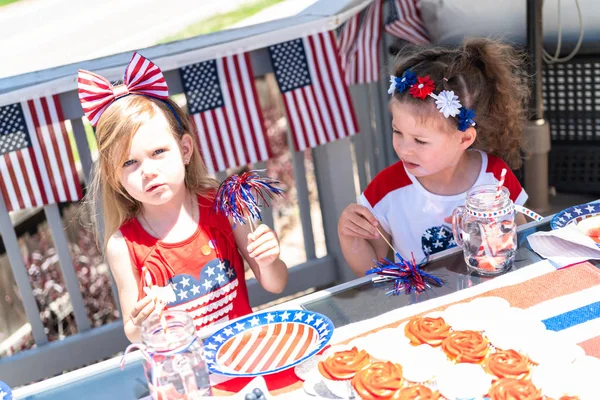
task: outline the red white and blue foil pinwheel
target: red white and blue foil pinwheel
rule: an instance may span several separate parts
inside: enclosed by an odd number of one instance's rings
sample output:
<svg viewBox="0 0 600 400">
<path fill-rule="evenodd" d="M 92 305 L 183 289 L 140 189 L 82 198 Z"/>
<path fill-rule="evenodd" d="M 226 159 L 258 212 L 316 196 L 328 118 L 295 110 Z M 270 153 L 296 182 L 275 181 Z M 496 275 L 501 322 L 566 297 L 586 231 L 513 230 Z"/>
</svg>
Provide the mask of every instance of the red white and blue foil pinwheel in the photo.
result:
<svg viewBox="0 0 600 400">
<path fill-rule="evenodd" d="M 422 270 L 413 257 L 412 262 L 405 260 L 396 252 L 396 256 L 401 262 L 395 263 L 386 258 L 384 258 L 377 262 L 375 267 L 367 271 L 366 274 L 374 274 L 394 280 L 394 288 L 385 294 L 394 295 L 416 293 L 420 293 L 434 286 L 440 287 L 444 284 L 441 279 L 433 275 L 427 273 Z"/>
<path fill-rule="evenodd" d="M 266 198 L 272 199 L 283 194 L 283 190 L 273 185 L 280 183 L 276 180 L 262 177 L 254 171 L 248 171 L 239 176 L 237 175 L 232 175 L 222 182 L 217 192 L 213 206 L 213 210 L 219 212 L 233 220 L 236 225 L 238 223 L 245 224 L 247 218 L 258 220 L 262 220 L 260 208 L 256 195 L 260 198 L 266 206 L 270 206 Z"/>
</svg>

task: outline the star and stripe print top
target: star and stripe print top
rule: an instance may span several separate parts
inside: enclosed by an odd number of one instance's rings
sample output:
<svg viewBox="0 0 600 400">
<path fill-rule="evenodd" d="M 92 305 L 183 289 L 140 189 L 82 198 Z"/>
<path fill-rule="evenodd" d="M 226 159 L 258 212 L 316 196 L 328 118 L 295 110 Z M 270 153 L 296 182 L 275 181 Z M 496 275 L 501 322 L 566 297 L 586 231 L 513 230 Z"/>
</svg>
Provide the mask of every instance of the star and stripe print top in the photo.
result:
<svg viewBox="0 0 600 400">
<path fill-rule="evenodd" d="M 212 199 L 198 196 L 200 214 L 197 231 L 186 240 L 176 243 L 165 243 L 155 238 L 145 231 L 137 219 L 133 218 L 124 223 L 120 228 L 128 247 L 132 263 L 141 278 L 138 284 L 138 300 L 146 295 L 143 289 L 146 284 L 141 270 L 145 266 L 150 274 L 154 287 L 162 299 L 167 299 L 167 309 L 187 311 L 192 318 L 197 330 L 209 325 L 228 321 L 252 312 L 249 301 L 244 272 L 244 264 L 235 242 L 232 229 L 227 218 L 215 213 L 211 213 Z"/>
</svg>

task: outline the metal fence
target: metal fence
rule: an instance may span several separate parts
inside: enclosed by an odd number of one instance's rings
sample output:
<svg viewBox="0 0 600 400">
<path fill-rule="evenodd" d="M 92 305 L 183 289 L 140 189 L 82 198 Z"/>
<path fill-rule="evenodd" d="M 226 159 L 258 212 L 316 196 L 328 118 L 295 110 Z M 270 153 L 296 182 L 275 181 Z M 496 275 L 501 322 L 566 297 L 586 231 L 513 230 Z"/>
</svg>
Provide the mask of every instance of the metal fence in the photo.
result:
<svg viewBox="0 0 600 400">
<path fill-rule="evenodd" d="M 282 294 L 274 295 L 263 290 L 255 279 L 247 281 L 251 304 L 255 306 L 311 288 L 323 288 L 355 278 L 342 258 L 337 233 L 337 222 L 344 208 L 356 200 L 357 193 L 365 188 L 371 177 L 395 160 L 393 149 L 387 144 L 391 137 L 390 117 L 386 107 L 387 73 L 379 82 L 350 87 L 360 126 L 360 134 L 309 150 L 313 161 L 327 254 L 317 258 L 311 215 L 311 208 L 304 153 L 290 150 L 300 219 L 307 262 L 291 267 L 288 285 Z M 128 343 L 120 320 L 92 329 L 87 314 L 57 204 L 45 206 L 44 211 L 55 244 L 66 289 L 70 299 L 78 333 L 59 341 L 49 343 L 29 281 L 28 273 L 19 249 L 18 239 L 6 207 L 0 195 L 0 233 L 37 347 L 0 360 L 0 379 L 14 386 L 38 380 L 106 358 L 123 350 Z M 265 46 L 304 35 L 308 32 L 332 29 L 369 2 L 365 0 L 348 0 L 333 2 L 321 0 L 310 11 L 297 17 L 153 47 L 140 51 L 162 68 L 172 95 L 182 93 L 183 89 L 178 72 L 179 66 L 199 62 L 235 51 L 249 51 L 256 79 L 272 73 Z M 75 71 L 79 68 L 97 71 L 110 79 L 122 73 L 131 53 L 126 53 L 25 75 L 0 81 L 0 106 L 50 94 L 58 94 L 65 117 L 71 124 L 81 164 L 81 171 L 85 184 L 89 181 L 93 161 L 84 126 L 83 115 L 75 88 Z M 273 216 L 268 208 L 265 213 L 265 222 L 273 227 Z M 383 49 L 391 38 L 384 36 L 381 52 L 387 63 L 387 58 Z M 259 169 L 265 165 L 251 166 Z M 113 294 L 117 293 L 113 283 Z"/>
</svg>

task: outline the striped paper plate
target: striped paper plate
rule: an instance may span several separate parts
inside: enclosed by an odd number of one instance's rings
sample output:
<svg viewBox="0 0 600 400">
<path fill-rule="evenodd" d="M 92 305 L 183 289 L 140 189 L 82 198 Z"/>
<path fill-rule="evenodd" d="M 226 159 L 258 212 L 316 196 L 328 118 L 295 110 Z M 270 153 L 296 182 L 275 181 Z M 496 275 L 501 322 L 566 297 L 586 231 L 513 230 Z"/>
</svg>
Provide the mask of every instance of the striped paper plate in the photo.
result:
<svg viewBox="0 0 600 400">
<path fill-rule="evenodd" d="M 253 314 L 234 322 L 218 331 L 204 341 L 206 361 L 210 372 L 230 376 L 238 377 L 264 375 L 281 371 L 294 366 L 314 355 L 324 348 L 331 338 L 334 330 L 333 323 L 325 316 L 318 313 L 302 310 L 280 310 Z"/>
<path fill-rule="evenodd" d="M 561 228 L 573 223 L 577 223 L 584 219 L 599 215 L 600 213 L 600 203 L 589 203 L 570 207 L 556 214 L 551 221 L 550 225 L 553 230 Z"/>
</svg>

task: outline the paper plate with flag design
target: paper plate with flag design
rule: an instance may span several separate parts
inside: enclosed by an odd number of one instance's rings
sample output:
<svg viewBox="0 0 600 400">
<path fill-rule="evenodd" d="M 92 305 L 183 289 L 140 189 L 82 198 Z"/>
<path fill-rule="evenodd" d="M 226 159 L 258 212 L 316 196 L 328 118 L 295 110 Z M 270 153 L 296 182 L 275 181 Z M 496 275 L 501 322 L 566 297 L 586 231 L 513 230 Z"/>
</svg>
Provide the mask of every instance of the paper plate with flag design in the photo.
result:
<svg viewBox="0 0 600 400">
<path fill-rule="evenodd" d="M 571 207 L 557 213 L 552 219 L 550 223 L 552 230 L 562 228 L 572 223 L 576 224 L 581 221 L 588 218 L 600 215 L 600 203 L 590 203 L 588 204 L 584 204 Z"/>
<path fill-rule="evenodd" d="M 334 328 L 333 323 L 325 315 L 305 310 L 279 310 L 275 311 L 256 313 L 233 322 L 215 333 L 204 341 L 206 361 L 210 372 L 228 376 L 243 377 L 265 375 L 278 372 L 292 367 L 316 354 L 326 346 L 332 336 Z"/>
</svg>

